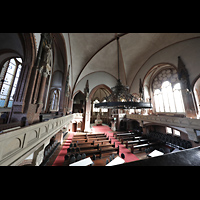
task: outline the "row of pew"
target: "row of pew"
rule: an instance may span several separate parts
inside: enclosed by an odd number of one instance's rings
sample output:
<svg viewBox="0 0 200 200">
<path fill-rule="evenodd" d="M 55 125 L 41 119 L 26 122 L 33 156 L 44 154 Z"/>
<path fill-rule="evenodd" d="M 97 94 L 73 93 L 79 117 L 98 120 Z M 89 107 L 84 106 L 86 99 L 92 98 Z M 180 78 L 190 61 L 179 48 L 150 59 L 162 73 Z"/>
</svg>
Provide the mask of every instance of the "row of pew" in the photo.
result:
<svg viewBox="0 0 200 200">
<path fill-rule="evenodd" d="M 108 163 L 108 158 L 110 161 L 114 159 L 116 154 L 119 155 L 119 146 L 115 148 L 115 144 L 116 143 L 112 144 L 110 139 L 104 134 L 106 133 L 96 133 L 94 134 L 86 134 L 74 135 L 72 141 L 72 142 L 67 150 L 67 154 L 65 155 L 65 159 L 64 166 L 69 165 L 82 159 L 85 159 L 89 157 L 94 161 L 97 159 L 102 159 L 102 158 L 107 162 L 101 164 L 104 165 Z M 107 157 L 106 161 L 104 156 L 108 156 Z"/>
<path fill-rule="evenodd" d="M 131 148 L 131 151 L 133 154 L 135 149 L 139 149 L 141 152 L 142 148 L 146 148 L 145 149 L 151 146 L 157 145 L 159 142 L 155 140 L 150 140 L 147 138 L 146 137 L 134 132 L 129 132 L 127 133 L 114 133 L 114 137 L 120 141 L 121 141 L 121 143 L 126 145 L 126 148 Z"/>
</svg>

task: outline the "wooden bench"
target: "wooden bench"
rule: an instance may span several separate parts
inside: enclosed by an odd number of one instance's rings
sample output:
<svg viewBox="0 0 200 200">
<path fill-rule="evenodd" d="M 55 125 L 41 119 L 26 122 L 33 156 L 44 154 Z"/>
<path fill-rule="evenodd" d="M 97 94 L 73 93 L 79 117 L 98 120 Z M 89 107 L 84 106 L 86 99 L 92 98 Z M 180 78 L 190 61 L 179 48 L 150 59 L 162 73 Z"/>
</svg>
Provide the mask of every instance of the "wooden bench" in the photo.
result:
<svg viewBox="0 0 200 200">
<path fill-rule="evenodd" d="M 88 138 L 99 137 L 103 137 L 107 135 L 103 134 L 97 134 L 99 135 L 93 134 L 95 135 L 91 134 L 89 135 L 77 135 L 72 138 L 77 139 L 81 139 Z"/>
<path fill-rule="evenodd" d="M 102 154 L 113 152 L 117 152 L 118 155 L 119 153 L 119 146 L 117 147 L 115 147 L 115 142 L 114 144 L 100 145 L 95 145 L 80 147 L 74 147 L 69 148 L 67 155 L 68 154 L 69 155 L 77 153 L 81 154 L 85 153 L 87 157 L 88 156 L 90 155 L 92 156 L 93 154 L 98 155 L 99 155 L 99 158 L 101 158 Z M 74 150 L 72 153 L 73 148 L 74 148 Z M 78 152 L 77 150 L 78 148 Z"/>
<path fill-rule="evenodd" d="M 72 136 L 75 138 L 78 137 L 93 136 L 98 136 L 105 135 L 105 133 L 94 133 L 96 134 L 93 133 L 91 134 L 81 134 Z"/>
<path fill-rule="evenodd" d="M 119 145 L 118 147 L 108 148 L 104 148 L 100 147 L 100 148 L 99 152 L 100 150 L 99 154 L 101 154 L 99 156 L 101 159 L 102 155 L 102 154 L 109 153 L 117 152 L 118 156 L 119 154 Z"/>
<path fill-rule="evenodd" d="M 80 142 L 75 142 L 78 146 L 85 145 L 89 145 L 102 144 L 106 144 L 111 143 L 111 140 L 106 140 L 108 139 L 104 140 L 100 140 L 98 141 L 92 140 L 94 141 Z M 72 145 L 74 143 L 73 141 Z"/>
<path fill-rule="evenodd" d="M 145 148 L 151 146 L 158 144 L 156 143 L 147 143 L 143 144 L 135 145 L 135 147 L 132 143 L 131 149 L 131 153 L 134 153 L 134 149 L 139 149 L 141 152 L 141 150 L 144 146 Z"/>
<path fill-rule="evenodd" d="M 134 135 L 136 133 L 115 133 L 114 136 L 116 138 L 122 136 Z"/>
<path fill-rule="evenodd" d="M 137 140 L 146 139 L 145 137 L 141 136 L 135 136 L 133 137 L 125 137 L 121 139 L 121 143 L 124 144 L 124 141 L 133 141 Z"/>
<path fill-rule="evenodd" d="M 84 145 L 78 146 L 77 144 L 77 147 L 70 147 L 67 149 L 70 149 L 71 152 L 72 148 L 74 148 L 74 149 L 76 153 L 76 149 L 79 148 L 79 154 L 80 152 L 80 151 L 84 150 L 93 149 L 99 149 L 99 147 L 105 148 L 108 147 L 115 147 L 115 143 L 113 144 L 100 144 L 90 145 L 92 144 L 88 145 Z"/>
<path fill-rule="evenodd" d="M 143 139 L 143 136 L 134 136 L 130 137 L 132 136 L 128 136 L 121 138 L 121 142 L 123 145 L 124 141 L 128 141 L 126 140 L 131 141 L 142 139 Z"/>
<path fill-rule="evenodd" d="M 85 135 L 87 136 L 74 137 L 73 136 L 73 140 L 77 140 L 81 139 L 79 140 L 84 139 L 93 138 L 97 138 L 106 137 L 105 133 L 104 135 L 94 136 L 89 136 Z"/>
<path fill-rule="evenodd" d="M 81 142 L 85 142 L 96 141 L 105 140 L 109 140 L 109 137 L 105 137 L 107 136 L 103 137 L 94 138 L 80 139 L 72 139 L 72 142 L 77 142 L 77 143 Z"/>
<path fill-rule="evenodd" d="M 80 154 L 81 154 L 85 153 L 86 155 L 87 156 L 95 154 L 95 155 L 99 155 L 99 158 L 103 157 L 102 156 L 102 154 L 109 153 L 117 152 L 118 155 L 119 153 L 119 146 L 117 147 L 100 147 L 97 149 L 96 149 L 80 150 Z"/>
<path fill-rule="evenodd" d="M 144 142 L 148 142 L 148 139 L 140 139 L 138 140 L 126 141 L 126 148 L 127 148 L 133 144 L 140 144 Z"/>
</svg>

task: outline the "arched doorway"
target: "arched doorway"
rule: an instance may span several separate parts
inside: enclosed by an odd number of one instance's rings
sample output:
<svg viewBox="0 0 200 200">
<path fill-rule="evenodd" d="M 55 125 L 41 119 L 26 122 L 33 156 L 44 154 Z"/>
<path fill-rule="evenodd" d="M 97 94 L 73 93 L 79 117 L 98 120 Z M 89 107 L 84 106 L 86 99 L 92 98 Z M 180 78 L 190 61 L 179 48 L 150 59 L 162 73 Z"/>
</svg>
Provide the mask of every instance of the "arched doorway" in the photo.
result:
<svg viewBox="0 0 200 200">
<path fill-rule="evenodd" d="M 105 87 L 101 87 L 97 89 L 94 93 L 91 100 L 91 105 L 92 103 L 91 110 L 91 117 L 90 122 L 93 124 L 97 117 L 97 114 L 99 114 L 101 119 L 102 119 L 103 123 L 110 125 L 109 124 L 109 109 L 95 108 L 95 104 L 98 103 L 105 102 L 106 100 L 105 98 L 110 95 L 110 91 L 106 88 Z"/>
<path fill-rule="evenodd" d="M 73 105 L 73 113 L 83 113 L 84 106 L 85 100 L 85 95 L 80 91 L 74 96 Z"/>
<path fill-rule="evenodd" d="M 85 127 L 85 131 L 89 131 L 90 130 L 90 126 L 91 116 L 92 99 L 95 100 L 94 97 L 95 92 L 99 89 L 101 88 L 105 88 L 107 91 L 111 92 L 110 88 L 107 86 L 103 84 L 99 85 L 93 88 L 90 93 L 88 99 L 87 103 L 86 104 L 86 112 Z"/>
</svg>

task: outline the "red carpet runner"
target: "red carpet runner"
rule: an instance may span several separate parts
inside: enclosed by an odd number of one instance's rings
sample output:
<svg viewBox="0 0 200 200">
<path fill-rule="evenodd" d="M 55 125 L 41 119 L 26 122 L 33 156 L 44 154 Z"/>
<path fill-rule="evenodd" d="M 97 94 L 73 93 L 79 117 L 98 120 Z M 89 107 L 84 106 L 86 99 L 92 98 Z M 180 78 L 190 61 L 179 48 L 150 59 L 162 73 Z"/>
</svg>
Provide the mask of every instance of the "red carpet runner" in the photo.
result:
<svg viewBox="0 0 200 200">
<path fill-rule="evenodd" d="M 129 162 L 139 160 L 136 156 L 129 151 L 123 144 L 113 137 L 113 131 L 107 126 L 93 126 L 93 132 L 104 132 L 111 140 L 113 144 L 115 141 L 115 147 L 118 147 L 119 144 L 119 154 L 121 157 L 121 153 L 124 153 L 125 157 L 125 162 Z M 64 158 L 67 153 L 67 149 L 68 149 L 70 144 L 71 144 L 74 133 L 70 133 L 70 134 L 68 138 L 60 151 L 52 166 L 62 166 L 64 162 Z"/>
<path fill-rule="evenodd" d="M 65 158 L 66 153 L 67 155 L 67 150 L 69 147 L 72 141 L 72 140 L 74 133 L 70 133 L 70 134 L 67 139 L 65 143 L 59 153 L 52 166 L 62 166 L 64 162 Z"/>
<path fill-rule="evenodd" d="M 118 147 L 119 144 L 119 154 L 121 158 L 121 153 L 124 153 L 125 157 L 125 162 L 129 162 L 139 160 L 136 156 L 129 151 L 123 144 L 113 137 L 113 131 L 107 126 L 93 126 L 92 129 L 93 127 L 93 132 L 104 132 L 108 137 L 109 135 L 109 140 L 110 138 L 113 144 L 115 141 L 115 147 Z"/>
</svg>

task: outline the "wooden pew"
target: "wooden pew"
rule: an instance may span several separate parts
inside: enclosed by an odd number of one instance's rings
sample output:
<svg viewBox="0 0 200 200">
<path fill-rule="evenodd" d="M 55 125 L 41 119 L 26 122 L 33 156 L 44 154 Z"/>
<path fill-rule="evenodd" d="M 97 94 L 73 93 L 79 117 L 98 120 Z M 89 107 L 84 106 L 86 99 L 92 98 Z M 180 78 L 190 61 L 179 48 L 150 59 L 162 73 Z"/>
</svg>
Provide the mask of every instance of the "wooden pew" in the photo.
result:
<svg viewBox="0 0 200 200">
<path fill-rule="evenodd" d="M 86 155 L 86 157 L 93 157 L 94 154 L 100 158 L 97 159 L 101 159 L 103 154 L 104 155 L 108 157 L 109 157 L 109 154 L 118 154 L 119 156 L 119 146 L 117 147 L 115 147 L 115 143 L 113 144 L 111 144 L 111 140 L 108 139 L 110 138 L 106 136 L 105 133 L 101 134 L 103 133 L 95 135 L 91 134 L 88 137 L 88 133 L 86 136 L 86 134 L 82 136 L 77 135 L 75 138 L 74 136 L 71 144 L 74 146 L 74 143 L 76 143 L 76 147 L 73 147 L 68 148 L 68 152 L 67 155 L 78 154 L 83 155 L 84 152 Z M 68 165 L 70 159 L 65 161 L 65 166 Z M 73 148 L 73 152 L 72 153 L 72 148 Z"/>
<path fill-rule="evenodd" d="M 99 149 L 99 147 L 105 148 L 110 147 L 115 147 L 115 143 L 113 144 L 109 144 L 111 143 L 107 144 L 102 144 L 88 145 L 84 145 L 78 146 L 77 144 L 77 147 L 71 147 L 68 149 L 72 150 L 72 148 L 77 149 L 75 148 L 79 148 L 79 154 L 80 152 L 81 151 L 89 149 Z"/>
<path fill-rule="evenodd" d="M 104 137 L 107 135 L 103 134 L 101 135 L 83 135 L 82 137 L 82 135 L 75 137 L 72 138 L 74 139 L 80 139 L 93 138 Z"/>
<path fill-rule="evenodd" d="M 116 138 L 120 136 L 125 136 L 134 135 L 136 133 L 115 133 L 114 136 Z"/>
<path fill-rule="evenodd" d="M 144 142 L 148 142 L 148 139 L 140 139 L 136 140 L 126 141 L 126 148 L 127 148 L 133 144 L 140 144 Z"/>
<path fill-rule="evenodd" d="M 102 154 L 109 153 L 117 152 L 118 155 L 119 153 L 119 146 L 117 147 L 100 147 L 97 149 L 81 150 L 80 149 L 80 154 L 81 154 L 85 153 L 87 157 L 88 156 L 90 155 L 92 156 L 93 154 L 98 155 L 99 155 L 99 158 L 103 157 L 102 156 Z"/>
<path fill-rule="evenodd" d="M 98 136 L 105 135 L 105 133 L 96 133 L 94 134 L 86 134 L 74 135 L 73 138 L 76 138 L 90 136 Z"/>
<path fill-rule="evenodd" d="M 157 144 L 159 143 L 149 143 L 148 141 L 148 143 L 136 145 L 134 146 L 132 143 L 131 149 L 131 153 L 134 153 L 134 149 L 139 149 L 141 152 L 141 150 L 143 147 L 148 148 L 146 147 L 152 146 Z"/>
<path fill-rule="evenodd" d="M 107 136 L 103 137 L 93 138 L 79 139 L 72 139 L 72 142 L 77 142 L 77 143 L 81 142 L 85 142 L 96 141 L 105 140 L 109 140 L 109 137 L 105 137 Z"/>
<path fill-rule="evenodd" d="M 75 143 L 79 146 L 85 145 L 89 145 L 102 144 L 106 144 L 111 143 L 111 140 L 102 140 L 98 141 L 92 140 L 94 141 L 82 142 Z"/>
<path fill-rule="evenodd" d="M 110 148 L 104 148 L 100 147 L 100 153 L 99 151 L 100 154 L 99 156 L 101 159 L 102 155 L 102 154 L 109 153 L 117 152 L 118 156 L 119 154 L 119 145 L 118 147 Z"/>
<path fill-rule="evenodd" d="M 115 143 L 113 144 L 99 145 L 95 145 L 80 147 L 73 147 L 68 149 L 70 149 L 70 152 L 66 153 L 69 155 L 77 153 L 81 154 L 85 153 L 87 157 L 88 156 L 92 156 L 93 154 L 98 155 L 99 155 L 99 158 L 103 157 L 102 156 L 102 154 L 109 153 L 117 152 L 118 155 L 119 153 L 119 146 L 117 147 L 115 147 Z M 73 148 L 74 148 L 74 152 L 71 151 L 72 149 Z M 78 151 L 76 150 L 79 149 Z"/>
<path fill-rule="evenodd" d="M 123 145 L 124 141 L 128 141 L 126 140 L 131 141 L 142 139 L 146 139 L 142 136 L 131 136 L 133 137 L 129 136 L 125 136 L 127 137 L 123 137 L 121 138 L 121 142 Z"/>
</svg>

